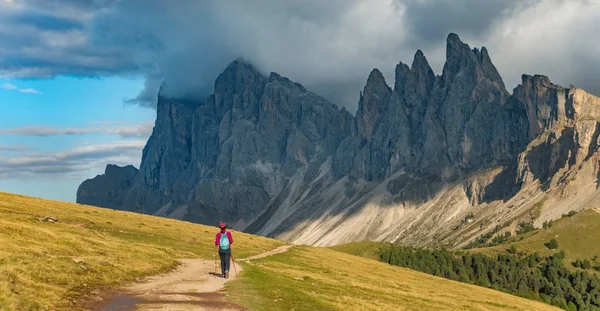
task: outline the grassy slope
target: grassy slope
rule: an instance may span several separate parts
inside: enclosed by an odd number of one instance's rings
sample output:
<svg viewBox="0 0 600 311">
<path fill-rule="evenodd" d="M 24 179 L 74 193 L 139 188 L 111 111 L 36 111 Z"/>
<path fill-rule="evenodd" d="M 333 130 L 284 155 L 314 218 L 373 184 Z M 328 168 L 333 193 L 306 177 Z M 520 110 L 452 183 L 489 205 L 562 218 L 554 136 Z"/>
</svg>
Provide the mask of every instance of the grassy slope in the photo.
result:
<svg viewBox="0 0 600 311">
<path fill-rule="evenodd" d="M 303 246 L 298 246 L 285 253 L 253 261 L 245 266 L 243 277 L 228 284 L 229 299 L 252 310 L 533 310 L 560 310 L 551 306 L 484 288 L 447 280 L 411 270 L 393 266 L 367 258 L 363 258 L 328 249 Z M 341 247 L 347 250 L 368 249 L 362 253 L 369 255 L 378 244 L 372 243 Z M 297 276 L 304 280 L 295 280 Z"/>
<path fill-rule="evenodd" d="M 344 244 L 330 247 L 328 248 L 340 252 L 362 257 L 376 260 L 380 260 L 379 251 L 387 243 L 373 242 L 357 242 L 353 243 Z"/>
<path fill-rule="evenodd" d="M 571 217 L 562 218 L 555 221 L 550 229 L 537 230 L 529 234 L 522 240 L 506 244 L 493 247 L 476 249 L 470 251 L 491 254 L 506 253 L 506 249 L 514 244 L 518 251 L 523 251 L 527 253 L 537 252 L 541 255 L 547 256 L 564 249 L 566 256 L 566 262 L 570 262 L 578 259 L 591 259 L 596 255 L 600 255 L 600 219 L 600 213 L 594 210 L 585 210 Z M 553 238 L 557 240 L 559 248 L 556 250 L 550 250 L 546 248 L 544 244 Z"/>
<path fill-rule="evenodd" d="M 74 301 L 97 289 L 129 282 L 146 275 L 159 273 L 175 267 L 177 258 L 212 258 L 213 241 L 217 228 L 151 216 L 60 202 L 37 199 L 0 192 L 0 273 L 0 310 L 34 310 L 46 307 L 73 310 Z M 239 258 L 261 253 L 284 243 L 274 240 L 235 232 L 234 250 Z M 36 218 L 54 216 L 60 218 L 58 223 L 41 222 Z M 84 259 L 78 264 L 72 259 Z"/>
<path fill-rule="evenodd" d="M 600 259 L 593 261 L 594 256 L 600 256 L 600 237 L 600 214 L 598 211 L 589 209 L 581 212 L 571 217 L 567 217 L 556 220 L 551 228 L 547 229 L 541 229 L 525 234 L 522 239 L 519 236 L 516 241 L 514 240 L 504 244 L 492 247 L 473 249 L 468 251 L 475 253 L 483 253 L 489 255 L 494 256 L 500 253 L 507 254 L 507 249 L 514 244 L 518 251 L 522 251 L 526 253 L 538 252 L 541 256 L 548 256 L 560 251 L 565 251 L 566 258 L 565 259 L 566 267 L 570 269 L 576 269 L 569 263 L 579 259 L 589 259 L 593 266 L 600 265 Z M 368 258 L 378 259 L 376 255 L 378 251 L 385 244 L 372 242 L 362 242 L 360 243 L 353 243 L 332 247 L 331 249 L 342 252 Z M 558 241 L 559 248 L 555 250 L 547 249 L 544 244 L 553 238 Z M 595 270 L 587 270 L 592 272 Z"/>
<path fill-rule="evenodd" d="M 0 280 L 0 310 L 33 310 L 46 307 L 74 311 L 72 302 L 98 288 L 123 284 L 139 277 L 167 270 L 176 265 L 176 258 L 187 257 L 212 258 L 212 244 L 215 228 L 150 216 L 0 193 Z M 448 280 L 327 249 L 302 246 L 292 249 L 287 253 L 256 260 L 246 266 L 242 276 L 228 285 L 228 299 L 255 310 L 372 310 L 376 309 L 411 310 L 552 310 L 552 307 L 491 290 Z M 236 250 L 239 258 L 263 252 L 283 244 L 274 240 L 236 233 Z M 373 258 L 377 248 L 377 243 L 360 244 L 353 246 L 340 246 L 348 251 Z M 40 222 L 37 218 L 49 215 L 59 217 L 59 223 Z M 78 264 L 72 259 L 84 259 Z M 301 282 L 293 277 L 304 277 Z"/>
</svg>

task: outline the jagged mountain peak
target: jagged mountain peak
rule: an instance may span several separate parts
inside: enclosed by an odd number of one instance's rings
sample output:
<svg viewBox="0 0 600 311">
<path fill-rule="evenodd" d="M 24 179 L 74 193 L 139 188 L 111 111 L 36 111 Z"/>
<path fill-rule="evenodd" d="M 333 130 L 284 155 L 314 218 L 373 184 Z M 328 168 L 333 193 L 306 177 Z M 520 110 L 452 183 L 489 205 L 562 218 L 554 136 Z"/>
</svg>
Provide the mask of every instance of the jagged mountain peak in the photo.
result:
<svg viewBox="0 0 600 311">
<path fill-rule="evenodd" d="M 266 79 L 263 73 L 259 71 L 256 67 L 241 57 L 228 64 L 221 74 L 220 73 L 215 82 L 215 91 L 220 84 L 239 85 L 245 84 L 249 84 L 253 83 L 257 81 Z"/>
<path fill-rule="evenodd" d="M 227 68 L 248 69 L 246 70 L 254 71 L 258 72 L 258 71 L 255 66 L 251 64 L 252 63 L 242 57 L 238 57 L 227 65 Z"/>
<path fill-rule="evenodd" d="M 385 84 L 387 86 L 384 75 L 383 74 L 379 69 L 375 68 L 370 72 L 370 73 L 367 80 L 367 85 L 381 85 Z"/>
<path fill-rule="evenodd" d="M 470 50 L 469 46 L 461 40 L 457 34 L 451 33 L 447 36 L 446 45 L 446 62 L 451 61 L 459 59 Z"/>
<path fill-rule="evenodd" d="M 462 43 L 462 42 L 458 34 L 454 33 L 449 33 L 446 40 L 448 45 L 453 44 L 457 44 Z"/>
<path fill-rule="evenodd" d="M 423 52 L 420 49 L 415 53 L 411 67 L 411 70 L 415 71 L 430 70 L 431 70 L 429 63 Z"/>
<path fill-rule="evenodd" d="M 447 37 L 446 54 L 446 61 L 443 69 L 442 78 L 443 82 L 447 85 L 452 82 L 459 72 L 463 72 L 459 78 L 470 80 L 476 82 L 487 78 L 504 96 L 508 96 L 504 83 L 499 73 L 493 63 L 487 49 L 483 46 L 481 49 L 475 48 L 471 49 L 468 44 L 461 41 L 457 34 L 452 33 Z"/>
<path fill-rule="evenodd" d="M 417 51 L 416 51 L 414 56 L 415 60 L 417 58 L 423 58 L 425 57 L 423 51 L 421 49 L 417 49 Z"/>
<path fill-rule="evenodd" d="M 452 228 L 484 201 L 491 211 L 485 215 L 504 215 L 507 220 L 518 215 L 505 205 L 526 185 L 553 177 L 559 183 L 566 178 L 562 172 L 586 159 L 594 159 L 600 136 L 600 99 L 573 87 L 566 89 L 552 84 L 547 77 L 524 75 L 522 84 L 509 95 L 486 47 L 472 49 L 452 32 L 447 39 L 447 58 L 442 75 L 435 76 L 422 50 L 416 51 L 411 66 L 401 62 L 396 66 L 393 90 L 380 70 L 374 68 L 367 76 L 355 116 L 278 73 L 264 73 L 241 58 L 230 63 L 216 79 L 214 93 L 201 105 L 178 105 L 179 101 L 161 98 L 155 128 L 144 150 L 140 171 L 116 168 L 118 182 L 105 177 L 83 182 L 77 201 L 205 223 L 227 220 L 236 228 L 299 243 L 323 245 L 373 239 L 430 245 L 436 237 L 470 238 L 482 228 L 472 228 L 463 236 L 451 234 Z M 522 200 L 510 206 L 527 209 Z M 590 162 L 589 171 L 598 174 L 595 164 Z M 497 219 L 486 219 L 484 223 L 497 224 Z M 118 185 L 106 187 L 106 181 Z"/>
</svg>

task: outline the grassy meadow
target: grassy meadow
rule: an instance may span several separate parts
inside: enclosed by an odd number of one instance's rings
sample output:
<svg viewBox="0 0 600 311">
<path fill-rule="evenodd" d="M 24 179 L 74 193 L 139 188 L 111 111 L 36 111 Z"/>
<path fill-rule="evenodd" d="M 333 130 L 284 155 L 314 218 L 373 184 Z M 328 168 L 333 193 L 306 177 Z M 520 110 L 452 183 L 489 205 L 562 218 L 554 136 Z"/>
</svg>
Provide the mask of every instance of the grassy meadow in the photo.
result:
<svg viewBox="0 0 600 311">
<path fill-rule="evenodd" d="M 104 289 L 134 281 L 141 277 L 167 271 L 176 267 L 178 258 L 212 258 L 214 238 L 218 228 L 194 224 L 175 220 L 63 202 L 51 201 L 4 193 L 0 193 L 0 310 L 77 310 L 78 302 L 88 295 Z M 279 241 L 235 232 L 233 248 L 238 259 L 270 250 L 284 244 Z M 57 223 L 40 221 L 45 215 L 59 218 Z"/>
<path fill-rule="evenodd" d="M 375 242 L 356 242 L 352 243 L 344 244 L 329 247 L 329 249 L 340 252 L 361 257 L 375 260 L 380 261 L 380 256 L 379 252 L 381 248 L 387 246 L 387 243 Z"/>
<path fill-rule="evenodd" d="M 228 299 L 251 310 L 422 310 L 560 310 L 555 307 L 481 287 L 452 281 L 407 269 L 393 266 L 372 259 L 355 256 L 329 249 L 304 246 L 297 246 L 284 253 L 256 260 L 244 264 L 245 269 L 240 278 L 228 283 Z M 355 248 L 367 247 L 372 250 L 376 245 L 367 243 Z"/>
<path fill-rule="evenodd" d="M 525 253 L 532 253 L 537 252 L 543 256 L 548 256 L 560 251 L 565 251 L 565 262 L 571 262 L 578 259 L 582 260 L 587 259 L 591 261 L 596 265 L 600 264 L 600 260 L 596 257 L 600 256 L 600 212 L 589 208 L 570 217 L 564 217 L 554 221 L 551 227 L 546 229 L 539 229 L 533 232 L 526 234 L 522 239 L 502 245 L 491 247 L 475 249 L 469 251 L 476 253 L 483 253 L 492 255 L 500 253 L 506 253 L 508 248 L 513 244 L 517 251 L 521 251 Z M 558 248 L 554 249 L 548 249 L 545 244 L 554 238 L 558 243 Z"/>
<path fill-rule="evenodd" d="M 83 301 L 101 291 L 134 282 L 142 277 L 168 271 L 176 267 L 178 258 L 201 258 L 212 259 L 213 241 L 217 228 L 169 219 L 61 202 L 51 201 L 4 193 L 0 194 L 0 310 L 79 310 Z M 558 310 L 551 306 L 485 288 L 457 282 L 386 264 L 376 260 L 378 250 L 384 243 L 354 243 L 330 248 L 299 246 L 291 248 L 288 252 L 246 262 L 239 278 L 228 283 L 225 292 L 228 300 L 250 310 L 486 310 Z M 234 248 L 238 259 L 259 254 L 285 244 L 280 241 L 236 232 Z M 58 218 L 56 223 L 41 221 L 46 215 Z"/>
</svg>

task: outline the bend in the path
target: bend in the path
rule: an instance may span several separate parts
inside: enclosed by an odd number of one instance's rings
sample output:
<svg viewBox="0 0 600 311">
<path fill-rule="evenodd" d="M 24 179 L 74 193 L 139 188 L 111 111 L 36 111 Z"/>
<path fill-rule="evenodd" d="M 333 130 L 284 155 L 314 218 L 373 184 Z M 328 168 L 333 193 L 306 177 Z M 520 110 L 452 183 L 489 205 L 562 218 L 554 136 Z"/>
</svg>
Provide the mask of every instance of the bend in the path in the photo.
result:
<svg viewBox="0 0 600 311">
<path fill-rule="evenodd" d="M 234 280 L 243 269 L 242 265 L 236 263 L 232 265 L 230 279 L 225 279 L 214 274 L 215 264 L 214 260 L 183 259 L 179 268 L 171 273 L 149 277 L 144 282 L 127 287 L 108 299 L 99 303 L 91 309 L 106 311 L 129 310 L 229 310 L 235 311 L 244 309 L 227 302 L 221 291 L 227 281 Z M 261 258 L 285 252 L 294 245 L 285 245 L 261 254 L 238 260 L 250 263 L 249 260 Z"/>
<path fill-rule="evenodd" d="M 283 245 L 272 250 L 253 256 L 246 258 L 240 259 L 238 260 L 244 262 L 248 261 L 249 262 L 251 260 L 258 259 L 266 257 L 277 254 L 283 253 L 287 251 L 292 247 L 295 245 Z"/>
</svg>

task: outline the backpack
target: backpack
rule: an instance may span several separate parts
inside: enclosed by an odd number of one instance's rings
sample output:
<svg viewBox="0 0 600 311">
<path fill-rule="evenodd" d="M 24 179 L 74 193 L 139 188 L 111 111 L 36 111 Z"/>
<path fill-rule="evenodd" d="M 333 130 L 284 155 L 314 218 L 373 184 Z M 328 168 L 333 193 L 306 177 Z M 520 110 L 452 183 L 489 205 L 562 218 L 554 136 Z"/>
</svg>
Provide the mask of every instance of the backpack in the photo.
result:
<svg viewBox="0 0 600 311">
<path fill-rule="evenodd" d="M 227 234 L 227 232 L 223 233 L 222 232 L 220 239 L 220 247 L 222 250 L 226 250 L 229 249 L 229 244 L 230 246 L 229 240 Z"/>
</svg>

